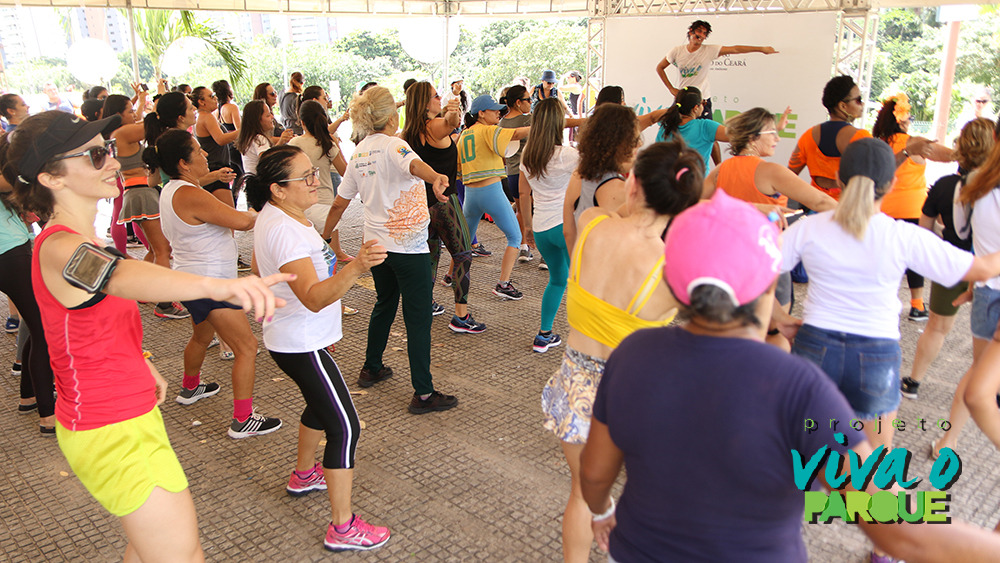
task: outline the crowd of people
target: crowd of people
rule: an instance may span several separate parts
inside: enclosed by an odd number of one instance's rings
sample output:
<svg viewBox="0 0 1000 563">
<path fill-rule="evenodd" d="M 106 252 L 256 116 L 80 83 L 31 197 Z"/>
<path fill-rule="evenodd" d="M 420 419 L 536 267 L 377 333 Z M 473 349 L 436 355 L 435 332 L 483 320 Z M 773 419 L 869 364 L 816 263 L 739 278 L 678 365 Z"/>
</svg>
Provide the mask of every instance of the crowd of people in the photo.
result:
<svg viewBox="0 0 1000 563">
<path fill-rule="evenodd" d="M 120 519 L 128 537 L 126 561 L 168 553 L 179 560 L 203 560 L 194 503 L 159 413 L 170 388 L 180 383 L 175 401 L 185 407 L 220 393 L 221 383 L 201 380 L 201 366 L 210 347 L 232 362 L 233 411 L 226 433 L 236 440 L 278 431 L 283 421 L 256 411 L 252 392 L 260 347 L 246 312 L 263 326 L 263 348 L 303 395 L 296 460 L 285 489 L 292 497 L 327 490 L 331 511 L 323 546 L 332 551 L 376 549 L 392 534 L 352 511 L 353 473 L 362 426 L 332 348 L 344 335 L 342 316 L 358 312 L 341 301 L 358 278 L 370 273 L 375 289 L 358 386 L 371 388 L 395 374 L 385 357 L 391 326 L 401 305 L 411 386 L 407 411 L 417 416 L 456 408 L 460 399 L 438 390 L 431 371 L 431 326 L 448 309 L 432 299 L 443 247 L 452 258 L 442 281 L 455 290 L 451 332 L 476 335 L 488 330 L 469 310 L 488 293 L 510 302 L 524 297 L 510 280 L 514 267 L 536 258 L 547 272 L 537 333 L 514 337 L 539 354 L 565 344 L 560 364 L 540 395 L 545 428 L 559 438 L 570 478 L 561 532 L 565 561 L 588 561 L 595 540 L 612 561 L 697 560 L 801 561 L 806 555 L 800 532 L 804 501 L 788 453 L 831 449 L 867 457 L 892 445 L 893 431 L 868 422 L 893 418 L 903 396 L 913 399 L 961 303 L 972 300 L 973 364 L 955 392 L 949 433 L 929 446 L 932 456 L 958 448 L 958 432 L 970 416 L 1000 449 L 1000 346 L 996 344 L 1000 293 L 1000 125 L 982 116 L 968 121 L 953 148 L 910 134 L 909 102 L 902 92 L 884 99 L 872 132 L 853 126 L 866 101 L 851 77 L 834 76 L 817 95 L 830 118 L 802 134 L 788 163 L 770 162 L 790 110 L 750 109 L 721 124 L 711 120 L 710 60 L 733 53 L 777 54 L 773 47 L 706 45 L 712 26 L 697 20 L 655 70 L 675 100 L 667 109 L 637 117 L 620 87 L 606 86 L 586 113 L 576 88 L 564 99 L 555 71 L 544 70 L 538 84 L 512 83 L 497 100 L 487 93 L 471 97 L 457 77 L 443 97 L 429 81 L 408 81 L 402 100 L 374 82 L 364 85 L 343 115 L 331 116 L 327 93 L 295 71 L 283 93 L 263 82 L 241 109 L 228 82 L 170 88 L 161 80 L 153 97 L 138 84 L 133 97 L 91 89 L 81 119 L 59 104 L 30 117 L 22 99 L 0 99 L 8 127 L 0 143 L 0 286 L 22 319 L 18 341 L 19 413 L 37 413 L 42 436 L 55 436 L 74 473 L 99 503 Z M 874 543 L 872 563 L 918 559 L 980 561 L 1000 554 L 1000 535 L 955 521 L 950 526 L 861 524 Z M 156 317 L 192 320 L 181 375 L 163 378 L 143 350 L 139 302 L 153 302 Z M 901 379 L 899 286 L 904 273 L 911 296 L 908 319 L 927 323 L 910 377 Z M 492 256 L 477 236 L 484 220 L 496 224 L 507 244 L 497 255 L 500 279 L 472 284 L 475 258 Z M 363 206 L 363 239 L 354 257 L 346 252 L 336 230 L 354 198 Z M 98 201 L 115 199 L 110 246 L 94 227 Z M 802 419 L 863 420 L 865 430 L 829 428 L 802 433 Z M 958 162 L 958 170 L 927 189 L 926 161 Z M 809 277 L 801 319 L 792 316 L 794 270 Z M 128 226 L 148 250 L 142 261 L 128 256 Z M 252 253 L 241 257 L 233 231 L 252 231 Z M 552 330 L 564 296 L 569 332 L 564 338 Z M 338 129 L 349 120 L 354 152 L 342 153 Z M 618 503 L 609 495 L 623 465 L 628 478 Z M 657 125 L 657 143 L 642 148 L 641 131 Z M 930 313 L 924 303 L 924 276 L 931 278 Z M 718 143 L 729 143 L 730 158 L 722 159 Z"/>
</svg>

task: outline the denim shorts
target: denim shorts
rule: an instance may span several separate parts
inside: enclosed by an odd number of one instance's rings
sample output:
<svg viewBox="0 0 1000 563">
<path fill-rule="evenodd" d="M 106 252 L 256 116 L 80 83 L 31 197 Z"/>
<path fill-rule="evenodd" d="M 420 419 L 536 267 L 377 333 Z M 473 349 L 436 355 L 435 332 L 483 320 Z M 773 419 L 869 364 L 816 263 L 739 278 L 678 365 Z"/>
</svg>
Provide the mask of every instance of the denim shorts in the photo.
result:
<svg viewBox="0 0 1000 563">
<path fill-rule="evenodd" d="M 972 335 L 976 338 L 984 340 L 991 340 L 1000 320 L 1000 290 L 983 286 L 974 288 L 974 296 L 970 319 Z"/>
<path fill-rule="evenodd" d="M 853 409 L 857 418 L 864 420 L 871 420 L 896 410 L 900 402 L 900 378 L 901 352 L 898 339 L 875 338 L 823 329 L 806 324 L 800 328 L 792 346 L 792 353 L 809 360 L 820 367 L 838 387 Z"/>
</svg>

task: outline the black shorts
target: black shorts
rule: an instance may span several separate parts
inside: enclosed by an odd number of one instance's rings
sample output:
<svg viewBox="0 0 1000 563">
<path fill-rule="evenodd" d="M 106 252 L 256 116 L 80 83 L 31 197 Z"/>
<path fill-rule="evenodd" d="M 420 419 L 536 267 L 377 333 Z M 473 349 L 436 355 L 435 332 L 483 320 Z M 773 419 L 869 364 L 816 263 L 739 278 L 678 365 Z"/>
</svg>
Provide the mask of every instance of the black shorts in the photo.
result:
<svg viewBox="0 0 1000 563">
<path fill-rule="evenodd" d="M 517 175 L 510 175 L 504 178 L 501 178 L 501 183 L 503 191 L 509 202 L 513 203 L 519 199 L 519 174 Z"/>
<path fill-rule="evenodd" d="M 222 302 L 209 299 L 198 299 L 194 300 L 181 302 L 191 315 L 191 318 L 194 324 L 200 324 L 206 320 L 211 311 L 224 308 L 241 310 L 242 307 L 225 302 Z"/>
</svg>

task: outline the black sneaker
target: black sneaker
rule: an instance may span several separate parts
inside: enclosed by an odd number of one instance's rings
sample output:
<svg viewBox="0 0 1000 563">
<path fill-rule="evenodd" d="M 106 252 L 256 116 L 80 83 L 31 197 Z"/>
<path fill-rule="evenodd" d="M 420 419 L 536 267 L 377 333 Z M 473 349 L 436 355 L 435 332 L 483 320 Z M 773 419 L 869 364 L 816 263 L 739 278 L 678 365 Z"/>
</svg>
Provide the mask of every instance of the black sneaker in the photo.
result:
<svg viewBox="0 0 1000 563">
<path fill-rule="evenodd" d="M 365 388 L 370 387 L 379 382 L 392 377 L 393 373 L 391 368 L 387 366 L 384 366 L 378 370 L 377 374 L 373 375 L 368 368 L 362 368 L 358 380 L 358 386 Z"/>
<path fill-rule="evenodd" d="M 914 400 L 918 399 L 918 394 L 920 383 L 908 377 L 904 377 L 901 381 L 901 393 L 903 397 Z"/>
<path fill-rule="evenodd" d="M 234 439 L 240 439 L 253 436 L 267 434 L 276 431 L 281 427 L 282 423 L 280 419 L 276 418 L 267 417 L 254 411 L 243 423 L 234 418 L 228 431 L 229 436 Z"/>
<path fill-rule="evenodd" d="M 524 295 L 514 287 L 509 281 L 506 285 L 498 283 L 493 290 L 493 294 L 510 300 L 520 300 Z"/>
<path fill-rule="evenodd" d="M 216 383 L 201 383 L 194 389 L 189 389 L 183 388 L 176 398 L 176 402 L 185 405 L 189 405 L 194 403 L 201 399 L 216 395 L 220 390 L 220 386 Z"/>
<path fill-rule="evenodd" d="M 436 302 L 432 302 L 432 316 L 437 316 L 445 313 L 445 308 L 441 305 Z"/>
<path fill-rule="evenodd" d="M 455 315 L 453 317 L 449 325 L 449 328 L 456 333 L 465 333 L 476 334 L 481 333 L 486 330 L 486 324 L 475 321 L 469 313 L 464 319 Z"/>
<path fill-rule="evenodd" d="M 911 307 L 908 317 L 911 321 L 921 322 L 928 321 L 929 315 L 925 308 L 921 309 L 918 309 L 914 307 Z"/>
<path fill-rule="evenodd" d="M 445 275 L 440 283 L 444 286 L 447 287 L 451 287 L 453 283 L 453 278 L 449 275 Z"/>
<path fill-rule="evenodd" d="M 412 414 L 424 414 L 436 411 L 443 411 L 448 410 L 454 407 L 458 404 L 458 400 L 455 396 L 445 395 L 435 390 L 426 400 L 423 400 L 415 393 L 407 410 Z"/>
<path fill-rule="evenodd" d="M 491 251 L 486 250 L 482 243 L 480 243 L 477 245 L 472 247 L 472 255 L 475 257 L 488 257 L 492 255 Z"/>
</svg>

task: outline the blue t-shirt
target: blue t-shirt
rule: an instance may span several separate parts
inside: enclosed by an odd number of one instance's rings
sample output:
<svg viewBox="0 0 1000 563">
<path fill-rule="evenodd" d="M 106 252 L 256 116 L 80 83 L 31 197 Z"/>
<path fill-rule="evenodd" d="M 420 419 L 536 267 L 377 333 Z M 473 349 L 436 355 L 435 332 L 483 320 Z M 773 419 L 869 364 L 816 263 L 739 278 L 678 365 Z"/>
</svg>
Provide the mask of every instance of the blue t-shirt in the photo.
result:
<svg viewBox="0 0 1000 563">
<path fill-rule="evenodd" d="M 835 442 L 828 422 L 832 417 L 841 421 L 836 430 L 846 433 L 849 449 L 864 440 L 864 433 L 850 429 L 848 422 L 855 414 L 833 383 L 815 365 L 761 342 L 745 339 L 698 336 L 676 326 L 641 330 L 626 338 L 609 358 L 593 404 L 593 418 L 607 425 L 614 444 L 623 451 L 627 480 L 616 511 L 617 525 L 610 536 L 610 553 L 616 561 L 715 561 L 806 562 L 807 554 L 801 535 L 805 494 L 795 486 L 791 449 L 797 449 L 807 461 L 823 444 L 842 452 L 847 450 Z M 808 433 L 803 429 L 806 418 L 817 421 L 818 430 Z"/>
<path fill-rule="evenodd" d="M 717 129 L 723 125 L 709 119 L 694 119 L 678 127 L 677 132 L 688 146 L 701 154 L 705 164 L 705 170 L 709 170 L 710 159 L 712 148 L 715 142 Z M 656 137 L 656 142 L 666 141 L 671 139 L 665 137 L 662 125 Z"/>
<path fill-rule="evenodd" d="M 28 228 L 18 215 L 12 211 L 0 201 L 0 254 L 22 245 L 30 240 L 30 234 Z"/>
</svg>

